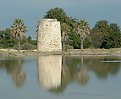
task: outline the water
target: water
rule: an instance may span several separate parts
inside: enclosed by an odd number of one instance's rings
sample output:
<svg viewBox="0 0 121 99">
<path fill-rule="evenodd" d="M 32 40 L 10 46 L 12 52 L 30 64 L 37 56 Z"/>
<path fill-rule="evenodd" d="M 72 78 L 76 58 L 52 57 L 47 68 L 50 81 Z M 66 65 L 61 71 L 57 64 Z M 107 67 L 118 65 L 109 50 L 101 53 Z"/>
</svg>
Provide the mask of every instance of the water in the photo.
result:
<svg viewBox="0 0 121 99">
<path fill-rule="evenodd" d="M 107 56 L 90 56 L 86 57 L 76 56 L 39 56 L 37 57 L 11 58 L 7 58 L 1 57 L 0 60 L 0 99 L 74 99 L 74 98 L 78 99 L 82 98 L 83 99 L 120 99 L 121 95 L 121 64 L 121 57 L 115 56 L 111 57 Z"/>
</svg>

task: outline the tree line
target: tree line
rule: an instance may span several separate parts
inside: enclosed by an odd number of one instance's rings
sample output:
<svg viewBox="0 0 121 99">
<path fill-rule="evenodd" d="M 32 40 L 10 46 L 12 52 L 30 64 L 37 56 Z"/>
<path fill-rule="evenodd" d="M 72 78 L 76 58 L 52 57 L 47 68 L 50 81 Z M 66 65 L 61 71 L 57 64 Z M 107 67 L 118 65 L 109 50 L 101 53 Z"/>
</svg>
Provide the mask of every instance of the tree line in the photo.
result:
<svg viewBox="0 0 121 99">
<path fill-rule="evenodd" d="M 58 19 L 56 20 L 60 21 L 61 27 L 62 44 L 63 50 L 70 49 L 75 48 L 73 49 L 94 48 L 107 48 L 105 49 L 113 48 L 117 48 L 121 47 L 121 31 L 119 26 L 115 23 L 109 23 L 108 21 L 104 20 L 100 20 L 96 22 L 95 26 L 91 29 L 89 24 L 87 20 L 83 19 L 78 20 L 78 19 L 68 16 L 65 11 L 61 8 L 55 7 L 57 8 L 53 8 L 46 12 L 46 15 L 42 18 L 45 18 Z M 18 50 L 23 49 L 35 49 L 37 45 L 37 40 L 32 40 L 31 36 L 27 37 L 26 38 L 25 34 L 27 31 L 27 27 L 22 19 L 15 19 L 13 22 L 13 23 L 10 28 L 8 28 L 5 30 L 0 31 L 0 48 L 17 48 Z M 37 27 L 38 29 L 38 26 Z"/>
<path fill-rule="evenodd" d="M 73 18 L 67 15 L 63 9 L 58 7 L 49 10 L 44 17 L 45 18 L 49 18 L 58 19 L 56 20 L 60 21 L 61 26 L 62 38 L 63 49 L 70 48 L 80 49 L 87 48 L 117 48 L 121 47 L 121 31 L 119 26 L 115 23 L 109 23 L 108 21 L 104 20 L 100 20 L 96 22 L 95 26 L 91 29 L 89 24 L 88 21 L 87 21 L 83 19 L 79 20 L 75 18 Z"/>
</svg>

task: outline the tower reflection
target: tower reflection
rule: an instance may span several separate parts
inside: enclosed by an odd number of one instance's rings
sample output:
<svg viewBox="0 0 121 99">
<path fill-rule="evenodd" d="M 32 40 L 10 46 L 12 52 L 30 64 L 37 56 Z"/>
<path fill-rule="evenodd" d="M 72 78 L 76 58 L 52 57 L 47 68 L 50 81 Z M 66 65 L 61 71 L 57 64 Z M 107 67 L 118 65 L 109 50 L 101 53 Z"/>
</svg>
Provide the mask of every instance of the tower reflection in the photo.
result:
<svg viewBox="0 0 121 99">
<path fill-rule="evenodd" d="M 39 56 L 38 59 L 38 71 L 39 75 L 38 73 L 39 77 L 39 81 L 45 88 L 50 89 L 54 89 L 59 87 L 60 85 L 61 87 L 61 78 L 62 64 L 62 56 L 58 56 L 60 55 L 56 56 Z"/>
</svg>

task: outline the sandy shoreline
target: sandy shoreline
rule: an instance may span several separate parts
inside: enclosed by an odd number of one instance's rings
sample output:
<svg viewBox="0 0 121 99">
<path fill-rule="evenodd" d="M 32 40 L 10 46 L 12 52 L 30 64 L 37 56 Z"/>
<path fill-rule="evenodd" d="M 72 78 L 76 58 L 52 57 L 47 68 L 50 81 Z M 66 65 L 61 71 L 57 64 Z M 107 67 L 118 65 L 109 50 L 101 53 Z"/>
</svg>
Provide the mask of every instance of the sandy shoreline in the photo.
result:
<svg viewBox="0 0 121 99">
<path fill-rule="evenodd" d="M 66 51 L 58 52 L 39 52 L 36 50 L 20 50 L 20 52 L 16 51 L 18 50 L 12 49 L 0 49 L 0 56 L 7 57 L 18 57 L 29 56 L 44 55 L 87 55 L 85 56 L 90 55 L 90 56 L 93 55 L 100 55 L 98 56 L 103 55 L 110 55 L 117 56 L 121 56 L 121 48 L 115 48 L 111 49 L 82 49 L 84 50 L 78 49 L 71 49 Z"/>
</svg>

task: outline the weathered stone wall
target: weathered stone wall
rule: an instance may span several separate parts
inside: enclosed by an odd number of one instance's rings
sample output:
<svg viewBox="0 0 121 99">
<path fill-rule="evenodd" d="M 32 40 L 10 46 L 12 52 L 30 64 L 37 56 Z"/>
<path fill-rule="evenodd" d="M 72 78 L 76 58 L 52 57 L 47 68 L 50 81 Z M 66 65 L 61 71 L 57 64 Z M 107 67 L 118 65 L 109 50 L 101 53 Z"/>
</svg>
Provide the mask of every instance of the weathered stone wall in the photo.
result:
<svg viewBox="0 0 121 99">
<path fill-rule="evenodd" d="M 38 46 L 38 51 L 46 52 L 47 51 L 51 51 L 49 52 L 54 51 L 62 51 L 61 37 L 60 22 L 59 22 L 55 19 L 41 19 L 43 20 L 39 21 L 39 23 L 38 27 L 39 25 L 38 30 L 38 41 L 37 48 Z"/>
<path fill-rule="evenodd" d="M 59 87 L 61 84 L 61 79 L 62 65 L 62 56 L 38 56 L 38 72 L 39 76 L 38 74 L 39 80 L 42 85 L 43 86 L 48 89 L 51 89 Z"/>
</svg>

